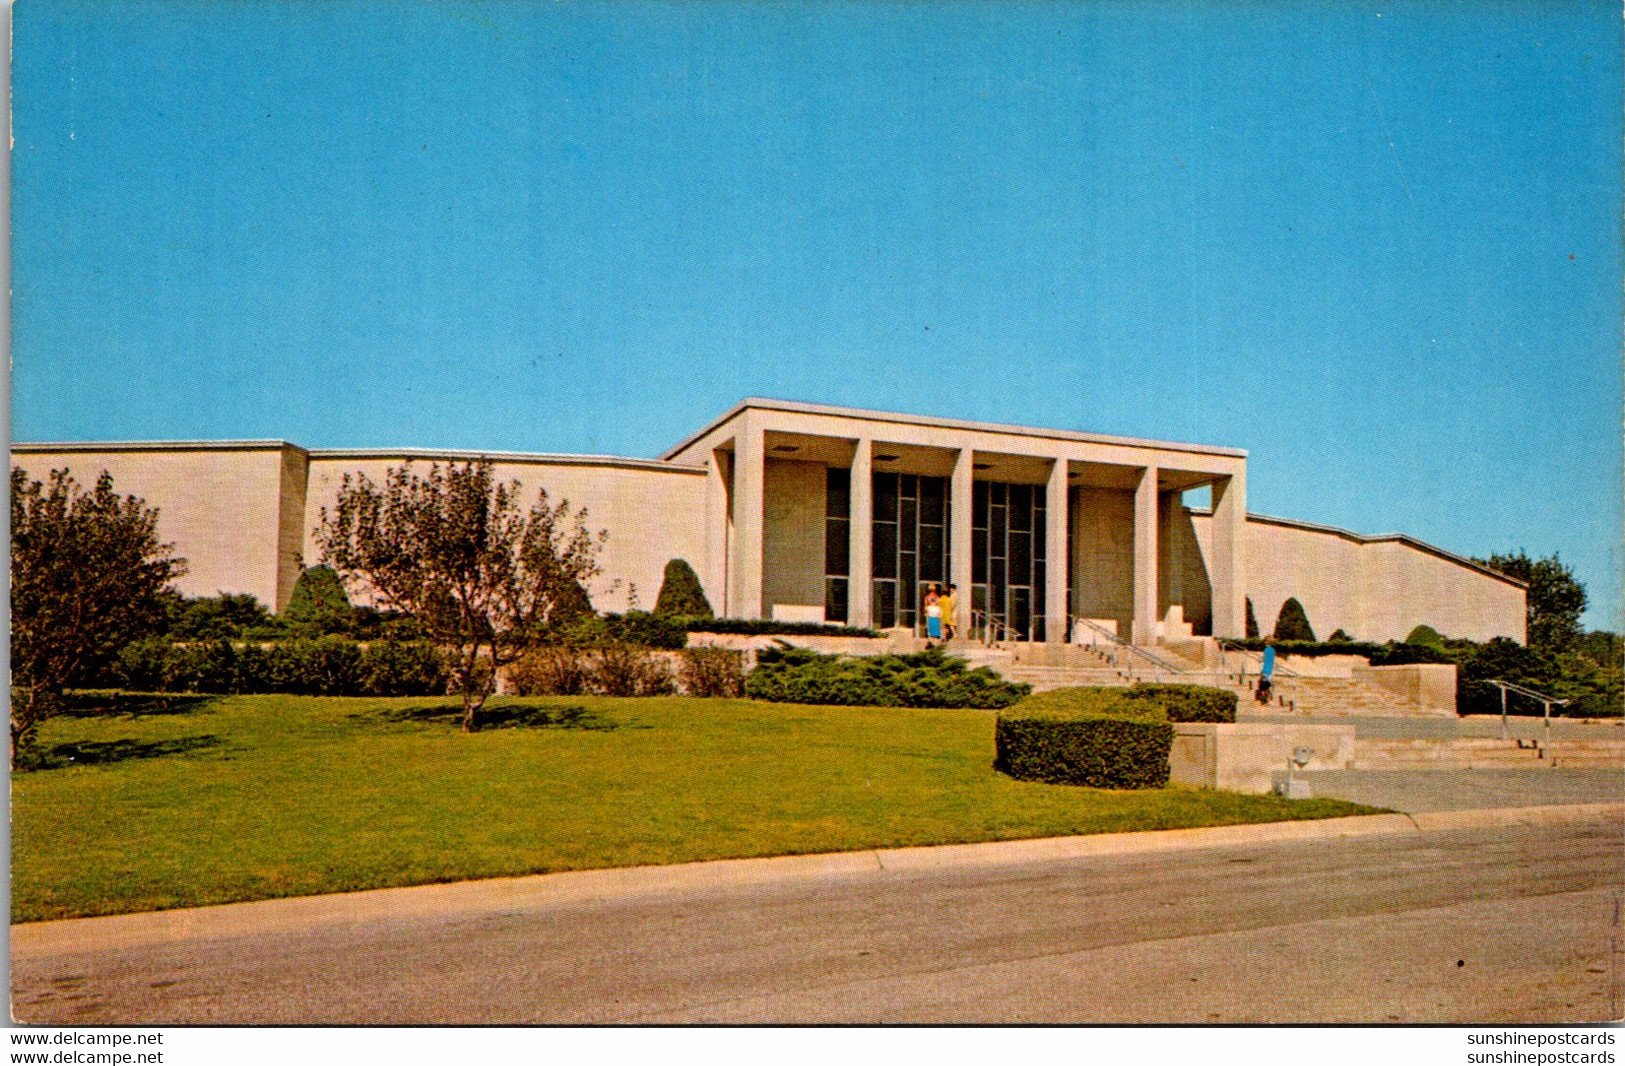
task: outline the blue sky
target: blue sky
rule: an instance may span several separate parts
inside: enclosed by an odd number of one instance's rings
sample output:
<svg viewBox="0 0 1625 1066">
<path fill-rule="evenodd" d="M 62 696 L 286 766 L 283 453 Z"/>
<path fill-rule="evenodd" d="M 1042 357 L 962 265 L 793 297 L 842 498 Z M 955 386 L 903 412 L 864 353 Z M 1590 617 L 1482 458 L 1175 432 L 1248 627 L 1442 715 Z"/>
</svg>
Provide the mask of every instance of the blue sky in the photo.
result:
<svg viewBox="0 0 1625 1066">
<path fill-rule="evenodd" d="M 831 2 L 201 2 L 42 0 L 15 9 L 13 436 L 22 440 L 271 437 L 313 446 L 397 445 L 654 455 L 747 394 L 1238 446 L 1250 450 L 1250 508 L 1373 533 L 1403 531 L 1464 554 L 1560 552 L 1592 593 L 1588 624 L 1621 628 L 1621 33 L 1618 6 L 1603 3 Z"/>
</svg>

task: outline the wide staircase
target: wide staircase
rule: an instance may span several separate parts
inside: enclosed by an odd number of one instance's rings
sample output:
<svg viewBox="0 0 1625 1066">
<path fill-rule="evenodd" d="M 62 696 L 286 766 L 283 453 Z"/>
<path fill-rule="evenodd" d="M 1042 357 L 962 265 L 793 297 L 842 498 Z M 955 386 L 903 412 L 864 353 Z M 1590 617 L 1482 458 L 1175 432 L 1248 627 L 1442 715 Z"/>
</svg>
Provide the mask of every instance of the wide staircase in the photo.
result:
<svg viewBox="0 0 1625 1066">
<path fill-rule="evenodd" d="M 1115 657 L 1103 649 L 1080 645 L 1057 645 L 1013 641 L 998 645 L 951 642 L 946 648 L 949 654 L 964 658 L 972 666 L 987 666 L 1009 681 L 1031 684 L 1035 692 L 1077 686 L 1125 686 L 1144 680 L 1184 680 L 1183 672 L 1164 669 L 1142 656 L 1134 656 L 1122 651 Z"/>
<path fill-rule="evenodd" d="M 1513 739 L 1457 737 L 1453 738 L 1409 738 L 1401 739 L 1361 738 L 1356 740 L 1352 768 L 1372 770 L 1568 768 L 1625 768 L 1625 739 Z"/>
<path fill-rule="evenodd" d="M 1403 717 L 1424 714 L 1412 702 L 1376 684 L 1358 682 L 1350 678 L 1300 676 L 1278 670 L 1270 703 L 1265 707 L 1255 702 L 1256 669 L 1226 669 L 1187 658 L 1162 645 L 1152 649 L 1105 641 L 1093 644 L 1054 644 L 1008 641 L 990 645 L 971 640 L 950 641 L 945 650 L 975 666 L 987 666 L 1010 681 L 1031 684 L 1035 692 L 1075 686 L 1125 686 L 1140 682 L 1200 684 L 1227 689 L 1237 693 L 1240 711 L 1274 715 Z"/>
</svg>

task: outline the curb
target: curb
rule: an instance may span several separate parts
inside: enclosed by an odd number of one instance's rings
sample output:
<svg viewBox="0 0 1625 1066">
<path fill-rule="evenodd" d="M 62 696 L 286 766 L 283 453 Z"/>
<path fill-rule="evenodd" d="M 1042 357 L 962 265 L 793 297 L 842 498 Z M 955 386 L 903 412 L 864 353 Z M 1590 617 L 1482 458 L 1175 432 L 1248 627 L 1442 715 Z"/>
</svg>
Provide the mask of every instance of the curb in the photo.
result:
<svg viewBox="0 0 1625 1066">
<path fill-rule="evenodd" d="M 746 889 L 799 880 L 872 877 L 956 868 L 980 868 L 1079 858 L 1161 853 L 1221 847 L 1625 818 L 1625 802 L 1360 816 L 1329 819 L 715 861 L 557 873 L 425 885 L 13 925 L 9 934 L 12 959 L 284 933 L 327 926 L 459 915 L 509 914 L 560 905 L 614 901 L 649 894 L 720 889 Z"/>
</svg>

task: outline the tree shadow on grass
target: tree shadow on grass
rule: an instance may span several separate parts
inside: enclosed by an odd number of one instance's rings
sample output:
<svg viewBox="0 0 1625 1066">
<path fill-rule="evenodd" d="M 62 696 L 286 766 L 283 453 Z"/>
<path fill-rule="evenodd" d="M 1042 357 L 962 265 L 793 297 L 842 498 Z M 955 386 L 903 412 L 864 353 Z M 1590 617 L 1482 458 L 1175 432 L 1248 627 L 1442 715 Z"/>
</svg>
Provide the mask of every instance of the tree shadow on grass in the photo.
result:
<svg viewBox="0 0 1625 1066">
<path fill-rule="evenodd" d="M 159 715 L 176 715 L 192 713 L 219 699 L 217 695 L 133 693 L 99 691 L 69 692 L 64 695 L 60 716 L 74 718 L 141 717 Z"/>
<path fill-rule="evenodd" d="M 519 705 L 488 705 L 479 712 L 476 720 L 479 730 L 511 728 L 540 728 L 609 731 L 623 727 L 618 723 L 604 718 L 583 706 L 539 707 Z M 460 706 L 443 704 L 390 708 L 373 712 L 367 716 L 390 722 L 424 722 L 460 727 L 463 713 Z"/>
<path fill-rule="evenodd" d="M 48 747 L 36 746 L 19 757 L 17 768 L 26 771 L 56 769 L 79 765 L 102 765 L 136 759 L 148 759 L 180 754 L 218 746 L 223 742 L 217 735 L 205 734 L 164 740 L 144 741 L 125 739 L 109 741 L 81 741 L 55 744 Z"/>
</svg>

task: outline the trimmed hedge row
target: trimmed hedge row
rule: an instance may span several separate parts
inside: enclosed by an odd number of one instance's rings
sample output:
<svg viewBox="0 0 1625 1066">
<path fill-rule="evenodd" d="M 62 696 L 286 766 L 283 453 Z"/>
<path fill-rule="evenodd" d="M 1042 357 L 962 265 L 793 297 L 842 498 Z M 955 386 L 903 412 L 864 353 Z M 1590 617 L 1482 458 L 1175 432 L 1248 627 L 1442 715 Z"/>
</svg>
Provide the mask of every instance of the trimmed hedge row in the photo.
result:
<svg viewBox="0 0 1625 1066">
<path fill-rule="evenodd" d="M 1210 722 L 1215 723 L 1233 723 L 1236 719 L 1239 698 L 1234 691 L 1199 685 L 1138 683 L 1127 690 L 1125 694 L 1128 699 L 1157 703 L 1165 709 L 1168 720 L 1175 723 Z"/>
<path fill-rule="evenodd" d="M 946 656 L 939 650 L 903 655 L 848 657 L 821 654 L 805 649 L 769 649 L 759 653 L 757 666 L 745 679 L 746 696 L 767 701 L 831 705 L 1002 708 L 1017 702 L 1031 693 L 1030 685 L 1006 682 L 988 668 L 967 669 L 963 660 Z"/>
<path fill-rule="evenodd" d="M 878 638 L 885 635 L 874 629 L 826 623 L 699 617 L 673 618 L 688 632 L 699 632 L 719 634 L 829 636 Z"/>
<path fill-rule="evenodd" d="M 995 769 L 1017 779 L 1100 788 L 1126 789 L 1164 787 L 1170 775 L 1169 759 L 1175 722 L 1234 722 L 1238 698 L 1233 692 L 1204 686 L 1141 684 L 1128 688 L 1064 688 L 1030 697 L 998 717 L 995 730 Z"/>
<path fill-rule="evenodd" d="M 140 691 L 224 694 L 253 693 L 285 693 L 311 695 L 409 696 L 445 694 L 449 672 L 440 650 L 428 643 L 373 642 L 365 647 L 337 636 L 311 640 L 293 640 L 266 646 L 251 643 L 239 646 L 225 639 L 178 645 L 157 637 L 130 644 L 121 652 L 104 681 L 112 686 Z"/>
</svg>

